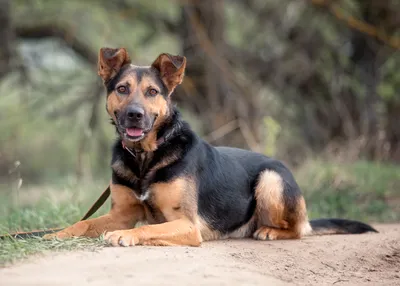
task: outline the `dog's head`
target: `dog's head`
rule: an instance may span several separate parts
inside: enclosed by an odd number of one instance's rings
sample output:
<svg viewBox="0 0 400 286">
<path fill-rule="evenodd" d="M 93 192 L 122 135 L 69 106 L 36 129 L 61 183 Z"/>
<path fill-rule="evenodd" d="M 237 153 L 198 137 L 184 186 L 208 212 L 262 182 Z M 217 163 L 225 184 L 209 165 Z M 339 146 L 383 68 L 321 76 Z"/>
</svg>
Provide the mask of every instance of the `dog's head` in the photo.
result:
<svg viewBox="0 0 400 286">
<path fill-rule="evenodd" d="M 103 80 L 107 91 L 107 103 L 106 108 L 123 140 L 128 146 L 140 146 L 147 151 L 155 150 L 157 128 L 166 120 L 170 114 L 170 97 L 175 88 L 182 82 L 186 65 L 186 58 L 181 56 L 173 56 L 169 54 L 162 54 L 153 62 L 151 66 L 136 66 L 131 64 L 130 58 L 127 52 L 124 48 L 112 49 L 114 48 L 102 48 L 99 53 L 98 68 L 98 73 Z"/>
</svg>

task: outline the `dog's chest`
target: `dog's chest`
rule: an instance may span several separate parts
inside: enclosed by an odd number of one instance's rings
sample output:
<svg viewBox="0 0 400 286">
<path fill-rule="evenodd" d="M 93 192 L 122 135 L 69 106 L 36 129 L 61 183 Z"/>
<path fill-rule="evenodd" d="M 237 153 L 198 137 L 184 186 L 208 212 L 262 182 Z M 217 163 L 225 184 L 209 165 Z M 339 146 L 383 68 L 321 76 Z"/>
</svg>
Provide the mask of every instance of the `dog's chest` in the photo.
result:
<svg viewBox="0 0 400 286">
<path fill-rule="evenodd" d="M 149 187 L 144 189 L 143 189 L 139 191 L 135 190 L 133 190 L 133 192 L 138 200 L 142 203 L 144 203 L 148 202 L 151 196 L 151 188 Z"/>
<path fill-rule="evenodd" d="M 147 202 L 151 199 L 152 195 L 152 190 L 150 181 L 148 179 L 134 178 L 129 181 L 126 185 L 131 189 L 135 197 L 142 203 Z"/>
<path fill-rule="evenodd" d="M 141 184 L 148 179 L 149 176 L 148 173 L 151 172 L 150 164 L 152 160 L 152 154 L 145 155 L 144 153 L 139 153 L 134 156 L 130 157 L 122 157 L 114 161 L 111 166 L 112 170 L 120 177 L 128 181 L 132 184 L 134 184 L 137 188 L 137 184 Z"/>
<path fill-rule="evenodd" d="M 168 167 L 171 161 L 165 158 L 162 160 L 154 158 L 154 162 L 148 157 L 144 157 L 139 160 L 132 161 L 122 158 L 113 162 L 112 167 L 116 179 L 116 183 L 124 185 L 131 189 L 133 194 L 141 204 L 145 207 L 147 220 L 154 223 L 161 223 L 166 221 L 166 218 L 178 212 L 181 207 L 181 198 L 186 185 L 186 181 L 183 177 L 179 178 L 173 177 L 167 181 L 163 170 Z"/>
<path fill-rule="evenodd" d="M 156 196 L 154 190 L 151 185 L 151 181 L 145 175 L 145 178 L 140 178 L 130 169 L 123 165 L 116 163 L 114 163 L 112 167 L 113 171 L 121 178 L 120 182 L 130 188 L 133 194 L 141 204 L 145 207 L 146 213 L 146 220 L 152 223 L 160 223 L 165 222 L 165 218 L 159 208 L 155 202 Z"/>
<path fill-rule="evenodd" d="M 161 223 L 166 222 L 166 219 L 160 207 L 157 203 L 157 194 L 154 189 L 150 185 L 146 190 L 142 190 L 140 194 L 134 191 L 134 193 L 137 198 L 143 206 L 145 208 L 146 220 L 150 223 Z"/>
<path fill-rule="evenodd" d="M 129 187 L 140 202 L 144 202 L 149 200 L 151 196 L 151 188 L 150 186 L 154 178 L 154 175 L 156 171 L 156 168 L 150 168 L 151 157 L 138 154 L 136 160 L 133 162 L 125 162 L 121 160 L 116 161 L 112 164 L 112 168 L 115 174 L 121 179 L 121 183 Z"/>
</svg>

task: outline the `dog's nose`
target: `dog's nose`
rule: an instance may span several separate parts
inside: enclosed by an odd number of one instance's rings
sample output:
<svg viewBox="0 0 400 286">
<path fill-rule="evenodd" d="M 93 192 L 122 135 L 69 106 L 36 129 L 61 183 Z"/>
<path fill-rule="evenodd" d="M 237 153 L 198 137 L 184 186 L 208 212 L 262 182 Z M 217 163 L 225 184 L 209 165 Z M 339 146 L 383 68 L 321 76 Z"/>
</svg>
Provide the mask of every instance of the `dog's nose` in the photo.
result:
<svg viewBox="0 0 400 286">
<path fill-rule="evenodd" d="M 139 121 L 143 118 L 144 114 L 144 109 L 138 106 L 132 106 L 127 109 L 127 115 L 128 119 L 133 120 Z"/>
</svg>

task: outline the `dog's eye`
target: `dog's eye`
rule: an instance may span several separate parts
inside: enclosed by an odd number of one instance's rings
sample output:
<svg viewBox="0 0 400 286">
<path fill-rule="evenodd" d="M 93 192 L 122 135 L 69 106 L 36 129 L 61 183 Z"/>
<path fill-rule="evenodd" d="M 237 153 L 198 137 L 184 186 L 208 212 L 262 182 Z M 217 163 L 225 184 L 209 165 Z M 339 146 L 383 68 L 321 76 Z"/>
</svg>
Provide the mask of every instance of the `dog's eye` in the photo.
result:
<svg viewBox="0 0 400 286">
<path fill-rule="evenodd" d="M 123 86 L 119 86 L 118 88 L 117 86 L 117 92 L 121 94 L 126 94 L 128 90 L 127 87 Z"/>
<path fill-rule="evenodd" d="M 158 94 L 158 91 L 155 89 L 151 88 L 148 90 L 148 94 L 152 96 L 154 96 Z"/>
</svg>

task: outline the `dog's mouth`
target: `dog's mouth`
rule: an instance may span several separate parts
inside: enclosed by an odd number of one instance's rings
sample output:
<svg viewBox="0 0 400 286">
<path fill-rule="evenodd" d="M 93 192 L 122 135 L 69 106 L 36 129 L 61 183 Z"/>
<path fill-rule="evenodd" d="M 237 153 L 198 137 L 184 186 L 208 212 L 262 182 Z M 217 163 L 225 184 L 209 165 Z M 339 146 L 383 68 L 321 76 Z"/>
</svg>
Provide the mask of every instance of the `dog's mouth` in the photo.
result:
<svg viewBox="0 0 400 286">
<path fill-rule="evenodd" d="M 123 131 L 123 135 L 127 140 L 131 141 L 136 142 L 140 140 L 145 137 L 145 135 L 149 132 L 145 130 L 144 129 L 135 127 L 130 127 L 132 128 L 126 128 L 124 132 Z"/>
<path fill-rule="evenodd" d="M 130 122 L 123 118 L 119 117 L 117 112 L 114 112 L 116 119 L 112 121 L 116 125 L 118 133 L 119 133 L 123 140 L 131 142 L 136 142 L 140 141 L 152 130 L 156 120 L 158 118 L 158 114 L 154 114 L 153 116 L 145 118 L 142 122 Z"/>
<path fill-rule="evenodd" d="M 133 142 L 137 142 L 143 139 L 153 128 L 155 122 L 157 118 L 157 115 L 150 119 L 152 121 L 151 122 L 147 128 L 139 125 L 140 126 L 133 126 L 130 124 L 127 126 L 125 126 L 118 124 L 118 129 L 123 138 L 127 141 Z"/>
</svg>

